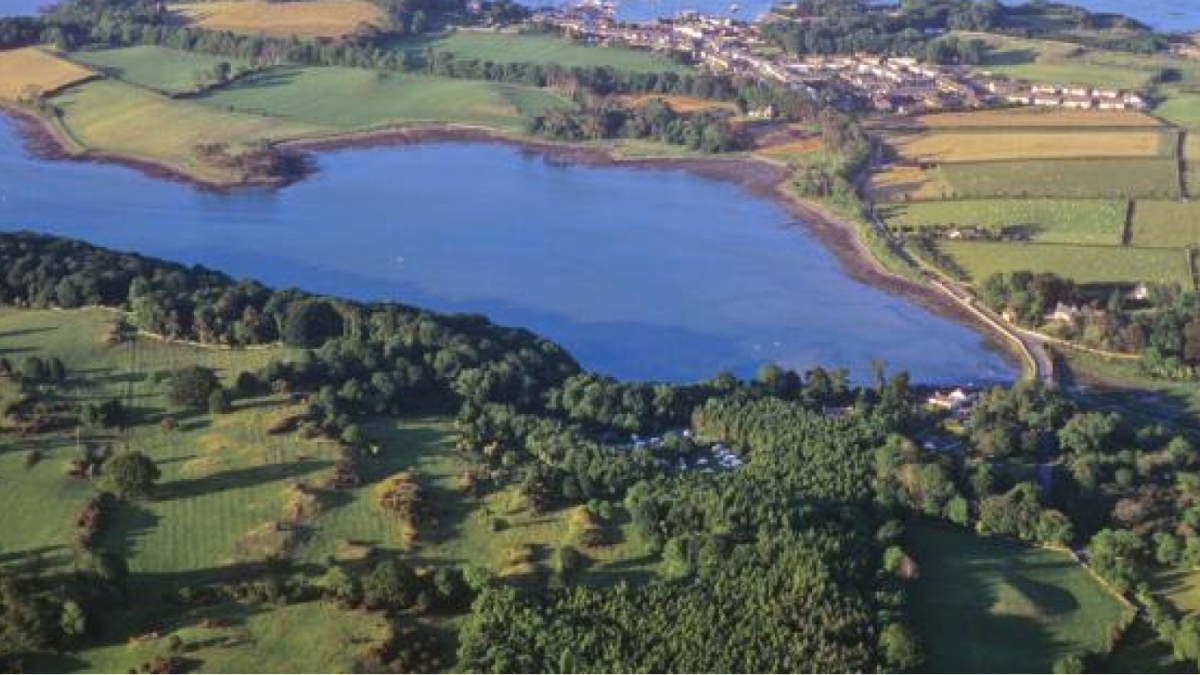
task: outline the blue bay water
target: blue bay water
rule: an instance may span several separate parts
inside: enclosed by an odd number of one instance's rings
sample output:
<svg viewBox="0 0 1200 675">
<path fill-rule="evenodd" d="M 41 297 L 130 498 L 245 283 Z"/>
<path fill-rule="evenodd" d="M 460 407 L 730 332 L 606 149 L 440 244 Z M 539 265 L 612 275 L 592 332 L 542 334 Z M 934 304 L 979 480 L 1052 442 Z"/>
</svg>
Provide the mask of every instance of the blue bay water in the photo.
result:
<svg viewBox="0 0 1200 675">
<path fill-rule="evenodd" d="M 1094 11 L 1119 13 L 1129 15 L 1159 30 L 1171 32 L 1200 31 L 1200 0 L 1067 0 L 1072 4 L 1085 7 Z M 774 4 L 779 4 L 779 0 L 616 0 L 617 14 L 621 19 L 638 21 L 651 20 L 658 17 L 672 16 L 682 11 L 694 10 L 709 14 L 733 16 L 747 20 L 753 20 L 769 10 Z M 1025 0 L 1001 0 L 1007 4 L 1022 4 Z"/>
<path fill-rule="evenodd" d="M 767 359 L 793 367 L 844 366 L 865 377 L 873 357 L 929 383 L 1011 379 L 1015 369 L 974 332 L 905 300 L 852 281 L 829 251 L 774 202 L 753 196 L 736 185 L 672 170 L 562 165 L 506 145 L 457 143 L 338 151 L 319 155 L 319 173 L 286 189 L 214 193 L 151 178 L 120 166 L 34 159 L 26 153 L 11 121 L 0 121 L 0 230 L 27 229 L 80 238 L 102 245 L 211 267 L 267 283 L 362 299 L 391 299 L 445 311 L 481 312 L 500 323 L 527 327 L 562 343 L 587 366 L 618 377 L 683 381 L 707 377 L 726 367 L 745 375 Z"/>
<path fill-rule="evenodd" d="M 1072 3 L 1097 11 L 1122 13 L 1132 16 L 1160 30 L 1169 31 L 1200 31 L 1200 0 L 1072 0 Z M 751 20 L 769 10 L 779 0 L 616 0 L 619 17 L 628 20 L 651 20 L 658 17 L 672 16 L 681 11 L 693 10 L 711 14 L 728 15 Z M 0 16 L 31 15 L 50 3 L 46 0 L 0 0 Z M 1001 0 L 1009 4 L 1017 4 L 1025 0 Z"/>
</svg>

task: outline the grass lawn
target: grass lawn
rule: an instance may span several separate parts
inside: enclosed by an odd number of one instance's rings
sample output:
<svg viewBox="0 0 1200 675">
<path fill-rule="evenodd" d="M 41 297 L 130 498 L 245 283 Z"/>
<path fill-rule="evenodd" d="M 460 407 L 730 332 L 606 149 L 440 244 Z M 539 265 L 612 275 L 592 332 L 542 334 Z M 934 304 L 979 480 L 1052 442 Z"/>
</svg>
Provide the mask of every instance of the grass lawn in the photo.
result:
<svg viewBox="0 0 1200 675">
<path fill-rule="evenodd" d="M 909 551 L 919 566 L 919 579 L 912 595 L 912 611 L 926 641 L 928 672 L 1050 672 L 1053 663 L 1063 656 L 1097 649 L 1105 643 L 1110 629 L 1124 620 L 1129 610 L 1064 553 L 1029 548 L 1003 539 L 978 537 L 966 531 L 920 523 L 908 529 Z"/>
<path fill-rule="evenodd" d="M 319 68 L 279 67 L 248 78 L 236 84 L 200 99 L 212 108 L 223 108 L 341 131 L 351 131 L 404 123 L 443 122 L 476 125 L 512 131 L 521 129 L 523 114 L 534 114 L 553 106 L 567 106 L 569 102 L 545 90 L 509 84 L 388 73 L 346 68 Z"/>
<path fill-rule="evenodd" d="M 17 101 L 26 91 L 34 91 L 44 94 L 53 93 L 67 86 L 95 77 L 94 72 L 53 55 L 38 47 L 29 47 L 0 52 L 0 100 Z"/>
<path fill-rule="evenodd" d="M 1163 158 L 1121 159 L 1035 160 L 943 164 L 941 168 L 955 198 L 967 199 L 995 197 L 1054 198 L 1124 198 L 1133 197 L 1175 199 L 1179 197 L 1177 161 Z"/>
<path fill-rule="evenodd" d="M 1132 235 L 1132 244 L 1136 246 L 1181 248 L 1200 245 L 1200 202 L 1138 201 L 1135 206 Z"/>
<path fill-rule="evenodd" d="M 1023 131 L 1019 128 L 997 128 L 986 130 L 941 131 L 891 134 L 887 141 L 903 158 L 938 163 L 1060 159 L 1174 157 L 1176 142 L 1175 134 L 1165 134 L 1155 130 L 1083 131 Z"/>
<path fill-rule="evenodd" d="M 73 141 L 86 150 L 119 153 L 162 162 L 203 178 L 228 180 L 228 171 L 200 163 L 195 156 L 196 145 L 206 143 L 224 143 L 234 148 L 253 141 L 299 137 L 319 132 L 319 127 L 282 120 L 221 110 L 187 101 L 178 101 L 142 88 L 111 80 L 99 80 L 72 87 L 53 99 L 62 112 L 61 125 Z"/>
<path fill-rule="evenodd" d="M 1018 200 L 1012 199 L 914 203 L 889 205 L 879 210 L 889 227 L 904 230 L 919 230 L 932 227 L 937 228 L 973 226 L 997 230 L 1007 227 L 1028 227 L 1034 241 L 1041 243 L 1062 243 L 1108 245 L 1120 245 L 1125 213 L 1125 202 L 1106 200 Z"/>
<path fill-rule="evenodd" d="M 249 606 L 227 603 L 189 611 L 177 619 L 169 629 L 159 631 L 159 637 L 138 639 L 129 643 L 109 644 L 83 650 L 77 655 L 87 672 L 127 672 L 155 658 L 169 653 L 168 640 L 177 636 L 185 646 L 183 657 L 193 667 L 189 672 L 213 673 L 266 672 L 276 673 L 353 672 L 357 661 L 373 645 L 385 639 L 388 631 L 386 618 L 374 613 L 342 610 L 329 603 L 313 601 L 291 605 L 269 606 Z"/>
<path fill-rule="evenodd" d="M 352 34 L 363 23 L 385 28 L 389 22 L 383 8 L 366 0 L 306 0 L 302 2 L 268 2 L 264 0 L 215 0 L 209 1 L 171 4 L 170 9 L 195 26 L 212 30 L 286 37 L 292 35 L 303 38 L 336 38 Z"/>
<path fill-rule="evenodd" d="M 167 94 L 173 94 L 196 91 L 197 86 L 197 73 L 210 73 L 217 63 L 226 62 L 235 67 L 249 63 L 241 60 L 155 46 L 134 46 L 136 47 L 79 51 L 71 54 L 70 58 L 116 79 L 154 89 Z"/>
<path fill-rule="evenodd" d="M 1190 288 L 1192 284 L 1185 251 L 1169 249 L 1145 249 L 1109 246 L 1085 246 L 942 240 L 938 244 L 942 251 L 953 259 L 977 283 L 995 273 L 1025 270 L 1035 272 L 1051 272 L 1082 284 L 1098 284 L 1151 282 L 1179 284 Z"/>
<path fill-rule="evenodd" d="M 428 49 L 450 53 L 460 59 L 475 59 L 500 63 L 551 63 L 567 67 L 584 67 L 607 66 L 617 70 L 640 73 L 685 72 L 691 69 L 678 63 L 663 53 L 624 47 L 594 47 L 572 42 L 553 35 L 540 35 L 457 30 L 441 34 L 405 37 L 393 42 L 393 49 L 406 51 L 418 57 L 423 57 Z"/>
</svg>

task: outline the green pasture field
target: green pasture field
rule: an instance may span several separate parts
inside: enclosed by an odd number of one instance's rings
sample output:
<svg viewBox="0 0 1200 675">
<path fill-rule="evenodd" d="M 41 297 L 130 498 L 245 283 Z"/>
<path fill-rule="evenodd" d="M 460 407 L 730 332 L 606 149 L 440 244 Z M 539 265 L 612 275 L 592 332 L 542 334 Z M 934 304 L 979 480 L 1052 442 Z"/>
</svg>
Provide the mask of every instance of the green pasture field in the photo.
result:
<svg viewBox="0 0 1200 675">
<path fill-rule="evenodd" d="M 1062 243 L 1108 245 L 1120 245 L 1125 213 L 1125 202 L 1109 200 L 981 200 L 896 204 L 880 207 L 880 215 L 891 229 L 918 231 L 925 229 L 973 226 L 996 230 L 1007 227 L 1029 227 L 1033 241 L 1041 243 Z"/>
<path fill-rule="evenodd" d="M 1124 621 L 1130 611 L 1065 553 L 1026 547 L 1008 540 L 981 537 L 949 527 L 919 524 L 908 528 L 909 551 L 919 567 L 919 576 L 911 598 L 913 615 L 925 639 L 927 659 L 925 666 L 929 672 L 1050 672 L 1055 661 L 1064 656 L 1098 649 L 1106 643 L 1110 629 Z"/>
<path fill-rule="evenodd" d="M 211 108 L 235 110 L 243 113 L 346 132 L 381 127 L 394 124 L 445 122 L 515 131 L 522 127 L 523 115 L 537 114 L 550 107 L 571 105 L 568 101 L 546 90 L 503 83 L 450 79 L 345 68 L 278 67 L 262 72 L 199 99 Z"/>
<path fill-rule="evenodd" d="M 121 154 L 162 163 L 201 178 L 222 181 L 231 180 L 230 170 L 207 165 L 197 160 L 195 152 L 198 144 L 223 143 L 234 149 L 256 141 L 294 138 L 319 133 L 318 127 L 285 120 L 249 115 L 173 99 L 143 88 L 111 80 L 98 80 L 69 88 L 52 100 L 62 113 L 58 123 L 71 141 L 83 150 Z"/>
<path fill-rule="evenodd" d="M 1187 129 L 1200 131 L 1200 91 L 1193 89 L 1186 90 L 1163 87 L 1167 96 L 1166 100 L 1155 109 L 1155 114 L 1174 124 Z"/>
<path fill-rule="evenodd" d="M 218 63 L 227 62 L 234 68 L 248 66 L 248 62 L 237 59 L 148 45 L 123 48 L 77 51 L 70 54 L 71 60 L 76 61 L 115 79 L 150 88 L 169 95 L 195 91 L 197 87 L 197 74 L 210 73 Z"/>
<path fill-rule="evenodd" d="M 939 248 L 967 273 L 974 282 L 979 282 L 996 273 L 1017 271 L 1048 272 L 1073 280 L 1080 284 L 1132 284 L 1140 282 L 1171 283 L 1190 288 L 1193 283 L 1187 262 L 1187 251 L 1172 249 L 1154 249 L 1108 246 L 1087 246 L 944 240 L 938 242 Z"/>
<path fill-rule="evenodd" d="M 1167 55 L 1146 55 L 1089 49 L 1075 44 L 1043 40 L 1035 40 L 988 34 L 967 33 L 962 35 L 984 40 L 988 47 L 982 69 L 1015 78 L 1037 82 L 1112 87 L 1135 90 L 1145 87 L 1164 68 L 1174 68 L 1182 75 L 1179 84 L 1186 85 L 1200 83 L 1200 63 Z"/>
<path fill-rule="evenodd" d="M 1135 206 L 1132 228 L 1132 246 L 1157 247 L 1182 248 L 1200 246 L 1200 202 L 1138 201 Z"/>
<path fill-rule="evenodd" d="M 617 70 L 640 73 L 686 72 L 690 69 L 662 53 L 625 47 L 603 47 L 580 44 L 556 36 L 494 32 L 456 30 L 440 34 L 404 37 L 394 42 L 392 48 L 405 51 L 418 58 L 423 58 L 427 50 L 450 53 L 460 59 L 475 59 L 497 63 L 529 63 L 552 64 L 568 67 L 610 67 Z"/>
<path fill-rule="evenodd" d="M 1148 198 L 1177 199 L 1179 194 L 1177 161 L 1171 159 L 1138 159 L 1038 160 L 943 164 L 941 169 L 951 189 L 953 198 L 968 199 L 999 197 L 1038 198 Z"/>
</svg>

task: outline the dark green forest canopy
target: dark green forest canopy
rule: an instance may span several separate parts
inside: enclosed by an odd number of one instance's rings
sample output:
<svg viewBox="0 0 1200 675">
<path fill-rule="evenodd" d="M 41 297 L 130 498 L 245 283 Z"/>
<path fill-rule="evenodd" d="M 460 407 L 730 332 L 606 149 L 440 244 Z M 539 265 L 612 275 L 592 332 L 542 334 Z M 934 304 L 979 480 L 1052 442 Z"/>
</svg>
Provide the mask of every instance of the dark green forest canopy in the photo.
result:
<svg viewBox="0 0 1200 675">
<path fill-rule="evenodd" d="M 522 330 L 497 327 L 478 317 L 440 315 L 393 303 L 357 303 L 235 281 L 219 273 L 29 233 L 0 234 L 0 304 L 29 308 L 103 306 L 124 310 L 125 320 L 144 331 L 211 344 L 250 345 L 281 341 L 303 348 L 293 357 L 238 376 L 237 392 L 258 388 L 304 394 L 306 423 L 345 446 L 338 476 L 354 476 L 367 441 L 359 422 L 417 407 L 457 411 L 458 449 L 483 489 L 513 486 L 538 510 L 577 504 L 602 512 L 619 507 L 629 520 L 628 534 L 657 562 L 658 572 L 639 585 L 591 586 L 577 583 L 578 554 L 558 551 L 559 565 L 543 583 L 513 585 L 485 577 L 473 581 L 474 604 L 457 644 L 461 668 L 497 670 L 808 670 L 855 671 L 894 667 L 877 641 L 905 620 L 895 577 L 880 571 L 884 545 L 874 534 L 885 518 L 872 506 L 872 452 L 906 423 L 914 399 L 903 376 L 891 379 L 880 391 L 850 387 L 844 372 L 815 369 L 803 375 L 767 366 L 749 383 L 726 374 L 692 385 L 624 383 L 584 372 L 561 348 Z M 9 577 L 10 594 L 0 609 L 39 618 L 0 646 L 0 654 L 19 654 L 34 648 L 73 648 L 83 637 L 54 628 L 62 597 L 93 618 L 105 615 L 92 598 L 109 596 L 127 577 L 107 573 L 85 597 L 53 578 Z M 460 592 L 439 591 L 423 602 L 418 591 L 381 596 L 374 584 L 357 592 L 353 576 L 334 584 L 325 576 L 311 582 L 266 580 L 230 594 L 320 595 L 391 612 L 464 611 Z M 739 471 L 677 471 L 674 459 L 700 451 L 700 442 L 672 431 L 691 426 L 698 436 L 730 443 L 747 462 Z M 656 448 L 614 450 L 607 439 L 628 432 L 667 433 L 668 441 Z M 860 413 L 840 420 L 822 414 L 823 406 L 853 404 Z M 193 407 L 219 382 L 184 389 Z M 180 371 L 170 391 L 205 379 Z M 103 548 L 87 548 L 89 559 L 110 560 Z"/>
</svg>

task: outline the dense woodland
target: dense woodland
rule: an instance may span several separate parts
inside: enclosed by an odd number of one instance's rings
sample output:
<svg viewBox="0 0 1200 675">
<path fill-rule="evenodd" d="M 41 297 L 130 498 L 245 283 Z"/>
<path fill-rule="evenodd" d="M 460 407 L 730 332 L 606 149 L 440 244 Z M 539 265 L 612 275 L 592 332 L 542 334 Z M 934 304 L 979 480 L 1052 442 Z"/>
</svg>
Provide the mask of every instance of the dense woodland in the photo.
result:
<svg viewBox="0 0 1200 675">
<path fill-rule="evenodd" d="M 950 31 L 975 31 L 1072 42 L 1099 49 L 1151 53 L 1166 48 L 1167 39 L 1127 17 L 1093 13 L 1084 9 L 1051 3 L 1039 3 L 1010 7 L 996 0 L 911 0 L 900 3 L 900 12 L 872 11 L 864 0 L 800 0 L 795 10 L 784 12 L 797 17 L 796 21 L 768 23 L 764 30 L 769 39 L 790 52 L 802 54 L 845 54 L 864 52 L 921 58 L 936 63 L 979 64 L 984 49 L 977 40 L 961 40 L 944 34 Z"/>
<path fill-rule="evenodd" d="M 632 108 L 606 101 L 598 106 L 575 111 L 552 109 L 530 121 L 528 128 L 531 133 L 563 141 L 580 141 L 618 138 L 647 139 L 673 145 L 681 145 L 701 152 L 714 153 L 750 149 L 751 137 L 730 122 L 728 113 L 710 111 L 682 114 L 675 112 L 668 103 L 653 99 L 640 107 Z"/>
</svg>

